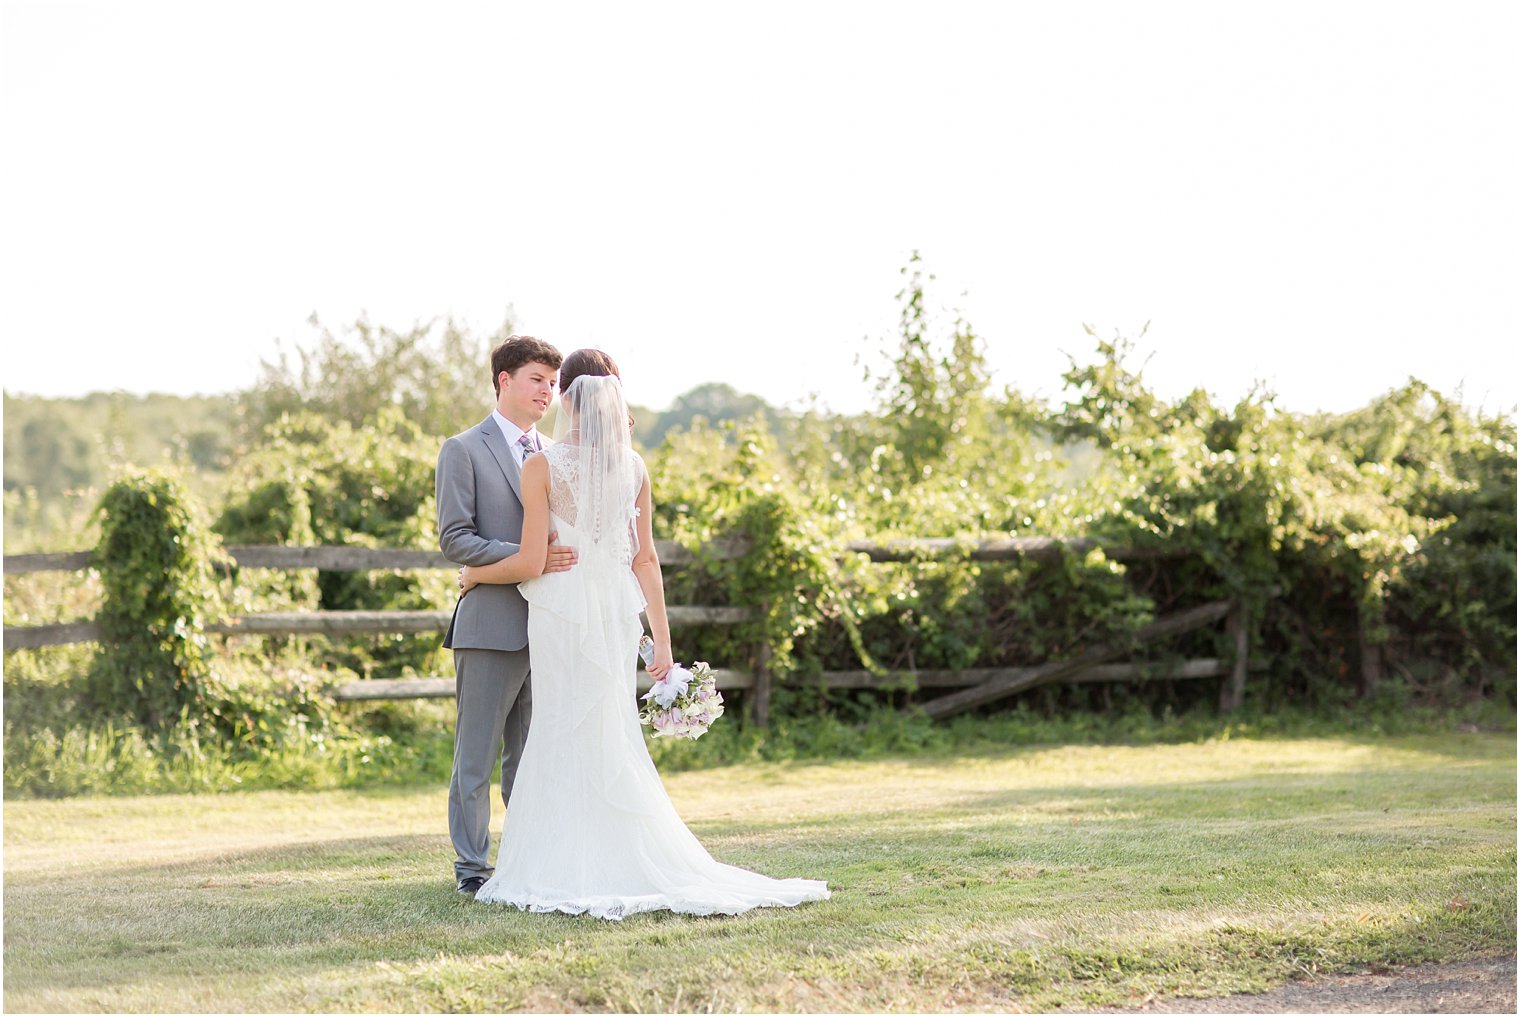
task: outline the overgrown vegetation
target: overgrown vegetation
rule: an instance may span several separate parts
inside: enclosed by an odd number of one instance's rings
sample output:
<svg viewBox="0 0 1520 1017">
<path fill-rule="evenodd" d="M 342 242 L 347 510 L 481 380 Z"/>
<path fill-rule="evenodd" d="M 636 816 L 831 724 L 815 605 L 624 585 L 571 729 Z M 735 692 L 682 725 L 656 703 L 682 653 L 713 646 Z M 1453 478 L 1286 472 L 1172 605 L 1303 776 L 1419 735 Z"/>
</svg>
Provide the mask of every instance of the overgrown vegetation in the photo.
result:
<svg viewBox="0 0 1520 1017">
<path fill-rule="evenodd" d="M 684 426 L 658 429 L 660 414 L 635 413 L 664 438 L 648 455 L 657 496 L 656 534 L 692 549 L 699 563 L 669 572 L 670 602 L 754 607 L 749 623 L 679 630 L 677 653 L 745 669 L 763 644 L 777 682 L 769 734 L 733 720 L 685 754 L 694 763 L 851 745 L 851 730 L 904 747 L 936 741 L 938 728 L 895 711 L 926 699 L 906 671 L 1028 665 L 1070 655 L 1095 642 L 1123 642 L 1155 616 L 1226 597 L 1249 605 L 1252 672 L 1247 717 L 1343 711 L 1361 697 L 1459 711 L 1480 699 L 1512 718 L 1515 701 L 1515 431 L 1512 419 L 1481 417 L 1415 380 L 1351 414 L 1305 415 L 1284 411 L 1266 391 L 1220 407 L 1202 390 L 1168 401 L 1148 388 L 1128 340 L 1096 338 L 1093 357 L 1070 364 L 1063 398 L 1049 405 L 992 384 L 980 339 L 967 321 L 935 307 L 932 282 L 914 261 L 904 271 L 899 330 L 867 370 L 878 391 L 877 411 L 855 418 L 769 411 L 716 424 L 704 418 L 752 408 L 733 390 L 709 385 L 673 409 Z M 347 340 L 326 331 L 295 367 L 283 359 L 238 403 L 248 445 L 213 491 L 214 538 L 193 538 L 166 504 L 193 515 L 206 494 L 128 484 L 105 502 L 97 571 L 83 580 L 6 576 L 6 622 L 18 625 L 116 611 L 122 638 L 153 632 L 154 646 L 101 654 L 91 679 L 70 651 L 10 652 L 6 664 L 6 790 L 41 795 L 109 784 L 79 775 L 108 744 L 134 745 L 122 724 L 142 732 L 142 759 L 161 759 L 163 779 L 122 778 L 122 787 L 182 787 L 169 759 L 200 759 L 203 784 L 224 787 L 233 776 L 275 786 L 330 759 L 329 783 L 401 774 L 434 756 L 398 746 L 394 733 L 432 746 L 448 727 L 424 708 L 336 709 L 320 694 L 320 681 L 448 672 L 436 636 L 204 640 L 194 622 L 219 597 L 233 610 L 448 608 L 452 579 L 445 571 L 305 574 L 241 570 L 208 578 L 217 542 L 434 547 L 433 466 L 440 438 L 485 414 L 485 341 L 434 324 L 399 333 L 360 322 Z M 1215 681 L 1041 687 L 991 711 L 1029 717 L 1204 717 L 1214 708 Z M 1087 537 L 1157 555 L 1123 559 L 1095 550 L 1050 561 L 976 562 L 950 557 L 878 565 L 838 552 L 847 541 L 949 536 L 966 542 L 1009 536 Z M 1143 652 L 1148 658 L 1230 657 L 1223 633 L 1201 630 Z M 824 690 L 822 672 L 865 669 L 881 677 L 876 691 Z M 725 560 L 712 551 L 731 536 L 749 541 L 749 553 Z M 126 532 L 129 524 L 137 551 L 109 552 Z M 148 603 L 151 579 L 166 582 L 163 602 Z"/>
<path fill-rule="evenodd" d="M 1490 695 L 1514 706 L 1515 433 L 1512 420 L 1478 417 L 1416 381 L 1346 416 L 1304 416 L 1281 411 L 1269 393 L 1255 392 L 1232 407 L 1217 406 L 1202 390 L 1170 403 L 1147 388 L 1128 341 L 1099 341 L 1092 360 L 1072 363 L 1062 403 L 1040 407 L 1015 391 L 993 392 L 971 327 L 954 318 L 936 342 L 922 277 L 909 266 L 899 338 L 879 376 L 881 411 L 861 420 L 791 417 L 777 443 L 759 426 L 693 430 L 671 438 L 659 452 L 660 532 L 699 550 L 718 532 L 743 531 L 756 541 L 764 566 L 717 562 L 679 577 L 681 600 L 764 605 L 766 616 L 749 630 L 703 631 L 694 642 L 718 660 L 739 660 L 761 640 L 774 647 L 788 690 L 780 699 L 783 712 L 870 710 L 878 695 L 822 692 L 808 682 L 821 671 L 1016 666 L 1066 656 L 1093 642 L 1119 642 L 1159 614 L 1227 597 L 1249 606 L 1252 658 L 1267 668 L 1251 681 L 1247 697 L 1270 709 L 1294 702 L 1333 710 L 1370 691 L 1363 674 L 1381 674 L 1431 703 Z M 1008 535 L 1083 536 L 1159 555 L 1120 563 L 1098 551 L 1043 564 L 940 560 L 888 565 L 833 560 L 844 541 L 932 536 L 975 540 Z M 1131 708 L 1186 710 L 1213 702 L 1214 682 L 1042 688 L 1031 696 L 1048 713 Z M 1220 632 L 1201 630 L 1147 655 L 1229 658 L 1231 651 Z M 911 703 L 916 695 L 905 680 L 894 701 Z"/>
<path fill-rule="evenodd" d="M 266 429 L 264 442 L 241 461 L 215 529 L 228 544 L 437 548 L 434 472 L 439 443 L 394 406 L 384 406 L 366 428 L 342 420 L 334 422 L 309 411 L 279 418 Z M 237 577 L 253 603 L 275 596 L 298 608 L 317 610 L 444 609 L 453 604 L 452 576 L 440 571 L 322 572 L 315 574 L 279 572 Z M 398 635 L 341 640 L 325 646 L 321 670 L 347 669 L 362 674 L 426 673 L 446 664 L 438 635 Z"/>
<path fill-rule="evenodd" d="M 114 483 L 101 500 L 102 535 L 91 562 L 104 579 L 104 600 L 96 617 L 102 633 L 86 684 L 88 699 L 97 715 L 117 714 L 156 733 L 177 722 L 193 730 L 210 714 L 210 644 L 203 630 L 206 616 L 217 611 L 217 592 L 211 573 L 217 551 L 204 524 L 173 479 L 163 475 L 141 475 Z"/>
</svg>

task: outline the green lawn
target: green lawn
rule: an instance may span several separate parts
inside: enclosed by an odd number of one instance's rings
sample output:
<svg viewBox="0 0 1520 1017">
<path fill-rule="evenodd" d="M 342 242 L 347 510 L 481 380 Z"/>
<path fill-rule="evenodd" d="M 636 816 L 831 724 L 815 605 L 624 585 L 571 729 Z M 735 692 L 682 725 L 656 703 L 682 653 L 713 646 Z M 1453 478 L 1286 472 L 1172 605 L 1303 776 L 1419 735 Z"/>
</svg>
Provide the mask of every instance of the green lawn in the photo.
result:
<svg viewBox="0 0 1520 1017">
<path fill-rule="evenodd" d="M 1213 994 L 1266 988 L 1310 971 L 1509 952 L 1516 935 L 1515 735 L 1475 733 L 1372 738 L 1238 739 L 1178 745 L 1031 747 L 971 755 L 864 762 L 752 765 L 670 775 L 666 785 L 693 828 L 718 858 L 774 874 L 826 878 L 836 893 L 832 901 L 726 919 L 642 914 L 619 924 L 472 904 L 452 892 L 443 788 L 6 802 L 4 809 L 4 981 L 6 1010 L 866 1010 L 1021 1009 L 1134 1002 L 1151 993 Z"/>
</svg>

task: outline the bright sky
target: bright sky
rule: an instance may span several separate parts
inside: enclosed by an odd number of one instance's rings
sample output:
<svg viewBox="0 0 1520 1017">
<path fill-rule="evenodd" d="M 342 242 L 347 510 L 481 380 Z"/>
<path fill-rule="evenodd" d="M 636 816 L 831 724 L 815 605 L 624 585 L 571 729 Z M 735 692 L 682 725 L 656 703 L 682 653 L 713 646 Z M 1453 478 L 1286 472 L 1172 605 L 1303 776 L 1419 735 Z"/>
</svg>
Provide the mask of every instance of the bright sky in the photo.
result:
<svg viewBox="0 0 1520 1017">
<path fill-rule="evenodd" d="M 361 315 L 397 327 L 448 315 L 484 334 L 515 308 L 520 327 L 567 350 L 597 344 L 616 356 L 635 401 L 657 407 L 701 381 L 724 381 L 783 404 L 817 393 L 836 410 L 867 405 L 855 357 L 895 326 L 899 269 L 915 248 L 938 279 L 935 301 L 960 307 L 985 339 L 1000 382 L 1053 395 L 1066 357 L 1093 348 L 1081 325 L 1133 335 L 1149 320 L 1147 377 L 1167 396 L 1199 386 L 1232 400 L 1261 378 L 1293 409 L 1349 409 L 1414 375 L 1496 412 L 1517 403 L 1519 181 L 1520 3 L 1363 2 L 610 3 L 78 2 L 4 2 L 0 9 L 0 339 L 6 392 L 223 392 L 249 385 L 276 343 L 309 340 L 308 314 L 336 327 Z"/>
</svg>

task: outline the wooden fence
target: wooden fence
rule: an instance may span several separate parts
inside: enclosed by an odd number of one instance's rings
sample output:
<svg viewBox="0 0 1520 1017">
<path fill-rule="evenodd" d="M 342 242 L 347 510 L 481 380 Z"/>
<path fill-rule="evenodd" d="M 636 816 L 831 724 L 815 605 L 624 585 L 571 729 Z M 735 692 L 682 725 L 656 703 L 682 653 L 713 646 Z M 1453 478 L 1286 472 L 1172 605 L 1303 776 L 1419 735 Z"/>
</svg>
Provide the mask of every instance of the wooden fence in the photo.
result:
<svg viewBox="0 0 1520 1017">
<path fill-rule="evenodd" d="M 1092 645 L 1071 658 L 1020 668 L 941 670 L 900 670 L 884 676 L 865 671 L 825 672 L 815 680 L 830 688 L 888 688 L 910 683 L 920 689 L 954 689 L 920 704 L 931 717 L 946 717 L 1046 684 L 1200 679 L 1224 676 L 1218 706 L 1225 712 L 1241 705 L 1248 669 L 1248 622 L 1243 605 L 1234 601 L 1215 601 L 1159 618 L 1138 632 L 1132 645 Z M 453 612 L 447 610 L 274 612 L 230 617 L 205 627 L 208 632 L 226 635 L 330 635 L 443 632 Z M 436 551 L 340 547 L 235 546 L 225 549 L 238 567 L 285 570 L 366 571 L 458 568 Z M 1055 560 L 1064 553 L 1083 553 L 1099 545 L 1092 541 L 1032 537 L 969 543 L 955 540 L 921 539 L 886 543 L 850 542 L 842 553 L 863 555 L 875 562 L 906 562 L 926 559 L 962 558 L 976 561 Z M 1229 659 L 1203 658 L 1152 663 L 1120 662 L 1131 650 L 1223 620 L 1233 652 Z M 331 694 L 340 701 L 454 696 L 454 678 L 370 679 L 334 687 Z M 767 723 L 772 683 L 767 646 L 755 647 L 749 669 L 718 670 L 719 689 L 745 691 L 752 715 L 759 724 Z M 92 619 L 58 624 L 4 628 L 4 649 L 34 648 L 97 641 L 100 629 Z M 89 568 L 90 552 L 5 555 L 6 575 L 52 571 L 79 571 Z M 672 628 L 702 624 L 733 625 L 749 619 L 750 608 L 729 606 L 669 605 L 668 612 Z M 697 557 L 674 542 L 658 541 L 657 548 L 663 568 L 689 567 Z M 1177 555 L 1164 549 L 1103 548 L 1107 557 L 1117 560 L 1153 560 Z M 742 540 L 717 541 L 707 552 L 708 558 L 731 559 L 747 552 Z M 646 690 L 649 682 L 641 673 L 639 687 Z"/>
</svg>

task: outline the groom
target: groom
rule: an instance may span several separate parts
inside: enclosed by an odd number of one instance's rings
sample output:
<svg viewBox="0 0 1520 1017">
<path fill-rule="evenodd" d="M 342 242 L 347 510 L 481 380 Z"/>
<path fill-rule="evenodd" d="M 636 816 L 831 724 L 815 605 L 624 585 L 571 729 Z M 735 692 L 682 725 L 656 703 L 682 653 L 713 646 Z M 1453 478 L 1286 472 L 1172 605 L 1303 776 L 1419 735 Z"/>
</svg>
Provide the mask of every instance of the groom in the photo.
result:
<svg viewBox="0 0 1520 1017">
<path fill-rule="evenodd" d="M 448 812 L 458 893 L 473 896 L 494 871 L 488 856 L 490 825 L 489 779 L 500 751 L 502 800 L 506 807 L 527 735 L 531 712 L 526 603 L 515 585 L 483 584 L 475 587 L 457 603 L 443 646 L 454 650 L 456 677 L 456 733 Z M 561 356 L 555 348 L 533 337 L 512 335 L 492 352 L 490 367 L 498 403 L 482 424 L 445 440 L 439 456 L 435 480 L 440 548 L 446 558 L 462 565 L 486 565 L 518 552 L 524 516 L 519 474 L 526 458 L 543 447 L 534 425 L 544 416 L 553 398 Z M 574 549 L 555 545 L 556 533 L 550 533 L 545 572 L 567 571 L 577 561 Z"/>
</svg>

